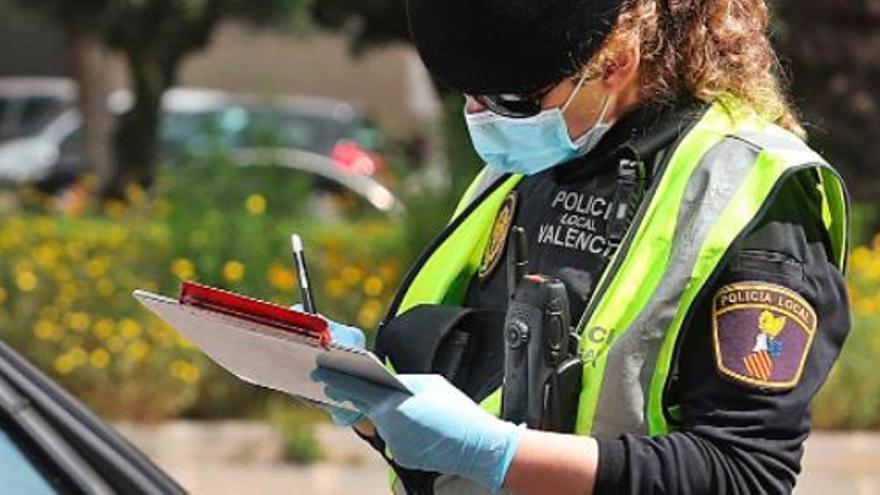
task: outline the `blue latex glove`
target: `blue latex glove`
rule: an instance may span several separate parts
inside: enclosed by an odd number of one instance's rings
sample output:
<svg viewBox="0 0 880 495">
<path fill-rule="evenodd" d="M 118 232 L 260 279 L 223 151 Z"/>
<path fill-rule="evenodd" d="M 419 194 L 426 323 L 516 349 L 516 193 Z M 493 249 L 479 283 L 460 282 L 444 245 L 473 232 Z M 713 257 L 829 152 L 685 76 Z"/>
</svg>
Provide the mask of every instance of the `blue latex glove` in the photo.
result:
<svg viewBox="0 0 880 495">
<path fill-rule="evenodd" d="M 349 347 L 360 349 L 364 349 L 366 344 L 365 335 L 361 330 L 355 327 L 345 325 L 334 321 L 319 314 L 317 316 L 328 322 L 329 328 L 333 338 L 333 343 Z M 301 303 L 296 303 L 290 307 L 296 311 L 303 312 L 304 310 Z"/>
<path fill-rule="evenodd" d="M 504 480 L 517 448 L 522 430 L 513 424 L 496 418 L 483 410 L 469 398 L 439 375 L 397 375 L 398 379 L 411 391 L 412 395 L 385 387 L 342 373 L 319 367 L 313 374 L 313 379 L 326 383 L 325 393 L 334 400 L 349 401 L 372 420 L 391 452 L 396 462 L 407 468 L 451 474 L 466 478 L 497 492 Z"/>
<path fill-rule="evenodd" d="M 364 333 L 357 328 L 341 324 L 325 318 L 324 319 L 328 321 L 330 330 L 333 337 L 333 342 L 343 346 L 361 349 L 365 348 L 366 341 Z M 363 418 L 362 412 L 343 409 L 328 405 L 322 405 L 321 407 L 330 413 L 333 423 L 340 426 L 352 426 Z"/>
<path fill-rule="evenodd" d="M 360 329 L 338 323 L 321 315 L 317 315 L 328 322 L 329 328 L 332 335 L 332 339 L 333 343 L 348 347 L 360 349 L 364 349 L 366 344 L 365 335 Z M 331 416 L 333 423 L 342 426 L 352 426 L 363 418 L 363 414 L 357 411 L 353 411 L 315 402 L 315 405 L 327 411 Z M 298 303 L 291 307 L 297 311 L 303 311 L 302 305 Z"/>
</svg>

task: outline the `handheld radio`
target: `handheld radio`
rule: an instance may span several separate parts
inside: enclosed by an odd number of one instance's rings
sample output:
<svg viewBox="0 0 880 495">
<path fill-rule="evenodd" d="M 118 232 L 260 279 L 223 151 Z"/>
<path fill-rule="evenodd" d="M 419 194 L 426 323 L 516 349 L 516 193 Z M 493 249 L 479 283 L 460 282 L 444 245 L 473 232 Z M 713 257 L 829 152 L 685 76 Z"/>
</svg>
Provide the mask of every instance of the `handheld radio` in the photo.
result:
<svg viewBox="0 0 880 495">
<path fill-rule="evenodd" d="M 529 428 L 563 432 L 573 431 L 581 378 L 582 364 L 578 356 L 578 338 L 571 333 L 570 311 L 566 287 L 559 279 L 528 273 L 527 242 L 524 229 L 515 226 L 511 232 L 507 262 L 509 302 L 504 324 L 505 350 L 504 382 L 502 392 L 502 418 L 517 423 L 525 422 Z"/>
</svg>

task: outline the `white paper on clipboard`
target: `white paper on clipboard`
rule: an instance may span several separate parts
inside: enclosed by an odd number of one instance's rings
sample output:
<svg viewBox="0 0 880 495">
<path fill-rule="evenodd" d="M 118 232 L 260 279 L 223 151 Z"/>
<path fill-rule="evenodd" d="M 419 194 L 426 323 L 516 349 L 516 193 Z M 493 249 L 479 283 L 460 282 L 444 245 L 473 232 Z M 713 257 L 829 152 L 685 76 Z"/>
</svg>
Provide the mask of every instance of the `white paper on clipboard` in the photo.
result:
<svg viewBox="0 0 880 495">
<path fill-rule="evenodd" d="M 177 300 L 142 290 L 134 290 L 133 295 L 138 301 L 179 332 L 183 334 L 213 360 L 243 381 L 281 391 L 294 396 L 352 410 L 351 404 L 334 401 L 323 393 L 324 385 L 311 380 L 310 375 L 318 365 L 359 377 L 384 386 L 407 392 L 406 387 L 369 351 L 330 344 L 327 349 L 314 345 L 309 339 L 262 324 L 201 308 L 180 304 Z"/>
</svg>

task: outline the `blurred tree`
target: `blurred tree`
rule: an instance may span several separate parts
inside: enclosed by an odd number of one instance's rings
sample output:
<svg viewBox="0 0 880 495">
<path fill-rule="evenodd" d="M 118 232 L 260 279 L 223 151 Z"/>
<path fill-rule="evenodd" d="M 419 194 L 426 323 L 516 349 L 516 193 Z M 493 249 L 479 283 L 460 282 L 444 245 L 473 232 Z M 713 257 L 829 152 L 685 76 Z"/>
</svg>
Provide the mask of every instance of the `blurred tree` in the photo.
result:
<svg viewBox="0 0 880 495">
<path fill-rule="evenodd" d="M 319 25 L 348 34 L 353 53 L 359 54 L 373 47 L 395 42 L 412 43 L 407 22 L 405 0 L 317 0 L 311 6 L 312 17 Z M 466 127 L 462 116 L 463 100 L 462 95 L 452 92 L 435 81 L 435 87 L 443 103 L 444 116 L 442 125 L 445 156 L 449 162 L 450 188 L 447 195 L 447 207 L 452 207 L 478 170 L 478 164 L 482 163 L 471 147 Z"/>
<path fill-rule="evenodd" d="M 83 117 L 82 152 L 90 173 L 97 178 L 98 184 L 110 184 L 114 177 L 114 167 L 111 146 L 113 131 L 113 118 L 107 107 L 107 99 L 112 89 L 111 84 L 105 73 L 110 61 L 108 51 L 94 39 L 85 35 L 76 29 L 68 29 L 67 36 L 69 68 L 71 74 L 78 84 L 78 106 Z"/>
<path fill-rule="evenodd" d="M 803 112 L 813 144 L 850 179 L 848 183 L 856 199 L 873 200 L 880 198 L 880 177 L 877 173 L 876 159 L 880 154 L 880 0 L 809 1 L 797 0 L 777 0 L 781 51 L 791 64 L 792 87 L 795 103 Z"/>
<path fill-rule="evenodd" d="M 319 24 L 329 28 L 346 31 L 351 36 L 351 45 L 356 53 L 378 44 L 397 41 L 410 42 L 406 16 L 406 2 L 402 0 L 318 0 L 312 4 L 311 10 L 314 18 Z"/>
<path fill-rule="evenodd" d="M 101 185 L 101 194 L 105 196 L 122 197 L 126 186 L 132 183 L 148 188 L 152 183 L 157 159 L 161 95 L 175 83 L 180 64 L 184 57 L 205 47 L 210 41 L 212 32 L 221 20 L 235 18 L 259 24 L 279 23 L 290 19 L 308 4 L 309 0 L 29 0 L 15 0 L 24 7 L 38 11 L 66 27 L 68 31 L 92 38 L 123 55 L 127 63 L 133 97 L 132 106 L 118 121 L 113 138 L 115 164 L 112 174 Z"/>
</svg>

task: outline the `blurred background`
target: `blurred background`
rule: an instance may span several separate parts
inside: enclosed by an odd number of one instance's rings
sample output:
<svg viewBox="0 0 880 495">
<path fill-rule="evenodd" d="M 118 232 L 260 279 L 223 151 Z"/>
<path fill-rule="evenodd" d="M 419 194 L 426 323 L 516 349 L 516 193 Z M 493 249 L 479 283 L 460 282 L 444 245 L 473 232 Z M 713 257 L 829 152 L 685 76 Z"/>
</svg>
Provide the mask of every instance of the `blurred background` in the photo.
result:
<svg viewBox="0 0 880 495">
<path fill-rule="evenodd" d="M 0 275 L 0 338 L 124 433 L 186 487 L 197 492 L 348 493 L 355 482 L 362 493 L 385 493 L 383 465 L 347 432 L 330 426 L 322 415 L 284 396 L 243 384 L 209 362 L 183 338 L 144 311 L 129 294 L 136 287 L 175 295 L 180 280 L 191 279 L 288 305 L 299 298 L 286 240 L 294 230 L 305 237 L 321 310 L 330 317 L 373 331 L 410 263 L 448 219 L 456 199 L 479 168 L 461 119 L 462 98 L 437 86 L 423 68 L 407 37 L 403 0 L 0 0 Z M 808 447 L 803 494 L 833 487 L 854 493 L 880 493 L 880 459 L 880 372 L 880 203 L 880 0 L 813 2 L 775 0 L 774 38 L 814 146 L 839 168 L 852 190 L 854 205 L 853 249 L 849 279 L 854 324 L 849 342 L 813 409 L 814 436 Z"/>
</svg>

